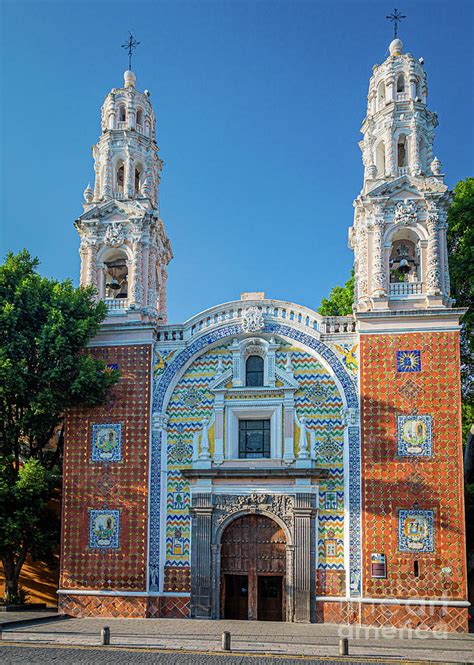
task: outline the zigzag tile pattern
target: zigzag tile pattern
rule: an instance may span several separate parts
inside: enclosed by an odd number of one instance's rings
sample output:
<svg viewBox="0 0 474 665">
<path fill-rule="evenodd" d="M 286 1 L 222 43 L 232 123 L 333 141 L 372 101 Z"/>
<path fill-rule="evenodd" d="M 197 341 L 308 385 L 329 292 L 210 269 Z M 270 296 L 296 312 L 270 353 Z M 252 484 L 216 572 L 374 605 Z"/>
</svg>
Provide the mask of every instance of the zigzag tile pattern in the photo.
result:
<svg viewBox="0 0 474 665">
<path fill-rule="evenodd" d="M 344 517 L 343 424 L 341 414 L 343 403 L 337 387 L 333 378 L 325 367 L 312 355 L 288 343 L 283 343 L 276 355 L 277 366 L 284 370 L 289 354 L 295 378 L 300 386 L 295 396 L 295 406 L 298 419 L 305 418 L 307 430 L 314 432 L 316 458 L 319 465 L 328 471 L 330 477 L 320 484 L 318 541 L 318 568 L 328 570 L 344 570 Z M 325 540 L 336 539 L 336 556 L 326 557 Z M 326 495 L 328 491 L 337 492 L 337 508 L 326 508 Z M 328 452 L 325 447 L 328 441 L 331 445 L 330 456 L 323 454 Z"/>
<path fill-rule="evenodd" d="M 284 370 L 290 354 L 294 376 L 300 386 L 295 396 L 295 406 L 298 419 L 305 418 L 308 431 L 313 431 L 318 463 L 329 472 L 329 477 L 321 486 L 318 539 L 318 568 L 339 571 L 344 568 L 344 519 L 343 426 L 341 412 L 343 405 L 338 389 L 332 376 L 314 356 L 287 342 L 282 342 L 276 354 L 277 367 Z M 189 487 L 179 471 L 191 465 L 193 436 L 202 430 L 203 421 L 212 417 L 213 395 L 208 389 L 215 376 L 220 361 L 224 371 L 231 366 L 232 356 L 228 343 L 205 353 L 195 360 L 178 382 L 168 405 L 167 469 L 166 567 L 187 569 L 190 564 L 190 548 Z M 326 560 L 325 541 L 328 537 L 337 541 L 335 555 Z M 326 494 L 330 491 L 336 493 L 336 506 L 326 506 Z M 315 388 L 320 392 L 314 398 L 311 390 Z M 298 445 L 297 433 L 294 444 Z M 210 435 L 211 451 L 213 443 Z"/>
</svg>

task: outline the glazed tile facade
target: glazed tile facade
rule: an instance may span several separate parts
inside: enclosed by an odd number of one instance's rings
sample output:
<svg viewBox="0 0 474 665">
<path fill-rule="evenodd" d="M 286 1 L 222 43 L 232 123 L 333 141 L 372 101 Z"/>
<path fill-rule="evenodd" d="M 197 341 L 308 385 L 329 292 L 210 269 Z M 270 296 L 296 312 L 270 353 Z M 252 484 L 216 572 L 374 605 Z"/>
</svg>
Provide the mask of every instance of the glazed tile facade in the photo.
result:
<svg viewBox="0 0 474 665">
<path fill-rule="evenodd" d="M 68 414 L 65 436 L 61 571 L 60 589 L 146 590 L 147 528 L 150 382 L 151 364 L 151 347 L 143 346 L 115 346 L 91 349 L 91 354 L 109 363 L 117 364 L 121 375 L 119 383 L 113 388 L 105 405 L 92 409 L 73 410 Z M 121 458 L 92 461 L 91 452 L 100 432 L 106 432 L 106 440 L 110 431 L 116 432 L 121 439 Z M 63 605 L 63 595 L 58 600 Z"/>
<path fill-rule="evenodd" d="M 370 597 L 405 597 L 462 599 L 466 598 L 462 465 L 461 446 L 452 447 L 452 441 L 460 441 L 459 337 L 457 332 L 434 332 L 430 333 L 367 335 L 361 336 L 361 393 L 363 500 L 364 510 L 362 530 L 364 558 L 364 595 Z M 431 453 L 400 457 L 399 422 L 419 421 L 419 414 L 430 414 L 425 424 L 432 423 Z M 410 391 L 405 391 L 406 375 L 397 368 L 397 352 L 401 349 L 419 349 L 422 360 L 421 369 L 411 375 Z M 387 560 L 387 579 L 372 579 L 370 572 L 370 557 L 372 553 L 385 553 Z"/>
</svg>

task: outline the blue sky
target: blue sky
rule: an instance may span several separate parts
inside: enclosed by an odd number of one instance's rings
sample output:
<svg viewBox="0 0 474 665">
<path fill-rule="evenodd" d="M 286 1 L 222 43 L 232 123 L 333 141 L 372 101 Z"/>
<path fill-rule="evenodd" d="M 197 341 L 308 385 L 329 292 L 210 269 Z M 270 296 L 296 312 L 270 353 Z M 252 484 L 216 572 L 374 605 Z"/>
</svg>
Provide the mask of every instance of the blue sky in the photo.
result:
<svg viewBox="0 0 474 665">
<path fill-rule="evenodd" d="M 353 218 L 352 202 L 362 186 L 362 166 L 358 145 L 372 65 L 384 61 L 393 30 L 384 16 L 393 10 L 393 2 L 222 0 L 132 2 L 104 1 L 0 1 L 3 50 L 1 58 L 1 253 L 26 247 L 40 258 L 42 273 L 61 279 L 69 276 L 77 284 L 79 272 L 78 239 L 72 223 L 82 210 L 82 192 L 94 173 L 90 146 L 98 140 L 101 104 L 107 91 L 121 85 L 128 60 L 121 46 L 131 28 L 141 43 L 133 61 L 139 89 L 149 88 L 157 117 L 158 143 L 165 163 L 161 188 L 161 212 L 176 255 L 169 268 L 169 320 L 177 323 L 210 306 L 239 297 L 240 291 L 263 290 L 270 296 L 316 308 L 332 286 L 348 278 L 353 256 L 347 246 L 347 230 Z M 440 114 L 434 153 L 441 159 L 450 187 L 473 172 L 473 33 L 474 1 L 404 1 L 400 8 L 407 17 L 399 31 L 407 52 L 424 57 L 429 87 L 429 108 Z"/>
</svg>

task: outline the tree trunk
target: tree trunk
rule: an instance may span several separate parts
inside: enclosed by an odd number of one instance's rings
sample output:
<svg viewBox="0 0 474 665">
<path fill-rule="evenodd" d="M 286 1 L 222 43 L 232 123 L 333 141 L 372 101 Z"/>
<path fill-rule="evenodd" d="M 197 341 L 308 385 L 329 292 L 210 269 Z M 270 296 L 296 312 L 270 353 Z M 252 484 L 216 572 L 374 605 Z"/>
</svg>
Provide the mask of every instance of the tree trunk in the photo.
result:
<svg viewBox="0 0 474 665">
<path fill-rule="evenodd" d="M 26 554 L 21 554 L 16 563 L 13 556 L 6 556 L 2 558 L 2 562 L 5 576 L 5 590 L 4 599 L 6 603 L 18 604 L 20 600 L 19 595 L 19 579 L 22 567 L 26 558 Z"/>
</svg>

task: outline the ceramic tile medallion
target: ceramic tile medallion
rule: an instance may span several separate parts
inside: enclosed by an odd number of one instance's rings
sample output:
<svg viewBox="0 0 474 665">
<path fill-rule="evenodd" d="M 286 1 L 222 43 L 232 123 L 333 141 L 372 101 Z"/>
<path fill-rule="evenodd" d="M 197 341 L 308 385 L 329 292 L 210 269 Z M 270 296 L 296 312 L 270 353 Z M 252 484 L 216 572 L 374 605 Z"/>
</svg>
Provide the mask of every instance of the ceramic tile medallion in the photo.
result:
<svg viewBox="0 0 474 665">
<path fill-rule="evenodd" d="M 89 547 L 100 549 L 119 549 L 120 511 L 115 510 L 104 509 L 102 510 L 89 510 Z"/>
<path fill-rule="evenodd" d="M 417 372 L 421 371 L 421 354 L 420 350 L 400 350 L 396 352 L 397 372 Z"/>
<path fill-rule="evenodd" d="M 91 458 L 93 462 L 116 462 L 121 461 L 122 455 L 121 424 L 92 424 L 92 454 Z"/>
<path fill-rule="evenodd" d="M 434 513 L 430 510 L 400 510 L 398 517 L 398 548 L 400 552 L 412 552 L 417 553 L 434 551 Z"/>
<path fill-rule="evenodd" d="M 403 415 L 397 417 L 397 441 L 398 455 L 403 456 L 432 456 L 432 417 L 429 415 Z"/>
</svg>

